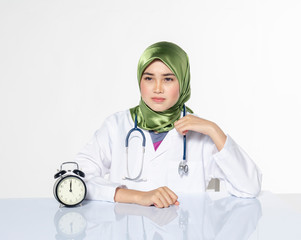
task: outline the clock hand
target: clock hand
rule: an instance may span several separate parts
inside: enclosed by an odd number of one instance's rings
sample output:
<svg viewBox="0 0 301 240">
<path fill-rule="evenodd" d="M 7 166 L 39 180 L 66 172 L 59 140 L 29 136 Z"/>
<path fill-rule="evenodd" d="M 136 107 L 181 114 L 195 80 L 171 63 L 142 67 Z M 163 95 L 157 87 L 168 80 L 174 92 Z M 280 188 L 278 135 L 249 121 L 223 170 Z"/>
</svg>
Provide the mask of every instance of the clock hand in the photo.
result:
<svg viewBox="0 0 301 240">
<path fill-rule="evenodd" d="M 69 192 L 72 192 L 72 180 L 70 180 L 70 188 Z"/>
</svg>

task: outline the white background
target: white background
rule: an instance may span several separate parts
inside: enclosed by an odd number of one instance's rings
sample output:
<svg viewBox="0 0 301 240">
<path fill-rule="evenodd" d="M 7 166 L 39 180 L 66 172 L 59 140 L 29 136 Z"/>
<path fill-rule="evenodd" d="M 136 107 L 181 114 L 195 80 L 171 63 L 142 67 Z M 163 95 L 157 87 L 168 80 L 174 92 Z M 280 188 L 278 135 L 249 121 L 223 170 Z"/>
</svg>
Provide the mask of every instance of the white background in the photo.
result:
<svg viewBox="0 0 301 240">
<path fill-rule="evenodd" d="M 300 93 L 301 39 L 301 0 L 220 0 L 170 1 L 116 0 L 110 1 L 82 0 L 0 0 L 0 197 L 52 197 L 53 176 L 61 162 L 73 160 L 74 156 L 86 143 L 108 115 L 137 105 L 140 97 L 136 76 L 137 62 L 144 49 L 152 43 L 164 40 L 174 42 L 182 47 L 190 56 L 192 95 L 187 105 L 201 117 L 214 121 L 246 150 L 263 172 L 263 189 L 279 193 L 301 193 L 300 176 L 301 97 Z"/>
</svg>

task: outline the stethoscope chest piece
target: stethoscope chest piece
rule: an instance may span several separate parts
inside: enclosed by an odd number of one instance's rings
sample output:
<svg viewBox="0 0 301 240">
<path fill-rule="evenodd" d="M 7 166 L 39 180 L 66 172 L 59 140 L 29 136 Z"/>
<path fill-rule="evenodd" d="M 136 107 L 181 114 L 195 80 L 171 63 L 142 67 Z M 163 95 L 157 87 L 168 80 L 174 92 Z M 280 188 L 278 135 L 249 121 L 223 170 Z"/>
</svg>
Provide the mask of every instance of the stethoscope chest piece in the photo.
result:
<svg viewBox="0 0 301 240">
<path fill-rule="evenodd" d="M 189 169 L 187 164 L 186 160 L 182 160 L 179 164 L 178 171 L 179 175 L 182 176 L 188 174 Z"/>
</svg>

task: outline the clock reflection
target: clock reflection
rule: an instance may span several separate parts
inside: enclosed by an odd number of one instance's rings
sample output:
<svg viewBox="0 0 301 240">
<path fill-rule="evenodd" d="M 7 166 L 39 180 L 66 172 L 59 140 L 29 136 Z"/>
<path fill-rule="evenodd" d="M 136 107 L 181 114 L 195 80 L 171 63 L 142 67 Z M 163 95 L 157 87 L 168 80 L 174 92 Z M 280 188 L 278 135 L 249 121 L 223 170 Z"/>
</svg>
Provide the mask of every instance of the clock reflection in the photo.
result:
<svg viewBox="0 0 301 240">
<path fill-rule="evenodd" d="M 83 213 L 84 211 L 85 210 L 81 207 L 77 207 L 79 208 L 60 208 L 57 212 L 54 218 L 55 225 L 57 233 L 55 237 L 59 240 L 64 239 L 69 239 L 80 240 L 85 238 L 86 237 L 86 233 L 87 221 Z"/>
</svg>

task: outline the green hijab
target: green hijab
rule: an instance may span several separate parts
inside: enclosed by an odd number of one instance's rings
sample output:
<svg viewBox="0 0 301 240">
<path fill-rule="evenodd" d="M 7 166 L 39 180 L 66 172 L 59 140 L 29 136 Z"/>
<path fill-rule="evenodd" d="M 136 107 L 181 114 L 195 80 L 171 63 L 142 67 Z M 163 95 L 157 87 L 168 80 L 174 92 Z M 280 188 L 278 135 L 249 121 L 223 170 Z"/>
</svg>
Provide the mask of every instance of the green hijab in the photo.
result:
<svg viewBox="0 0 301 240">
<path fill-rule="evenodd" d="M 141 128 L 147 130 L 153 130 L 159 132 L 169 131 L 174 128 L 174 122 L 180 118 L 184 103 L 189 100 L 191 91 L 190 90 L 190 68 L 188 56 L 185 51 L 175 44 L 168 42 L 158 42 L 148 47 L 143 53 L 139 60 L 138 64 L 137 75 L 139 86 L 140 87 L 141 77 L 144 71 L 150 63 L 157 59 L 162 61 L 175 75 L 179 81 L 180 89 L 180 97 L 174 106 L 162 112 L 158 112 L 154 111 L 149 107 L 146 104 L 141 98 L 139 105 L 130 109 L 131 116 L 134 122 L 137 114 L 137 125 Z M 192 112 L 188 107 L 187 111 Z"/>
</svg>

